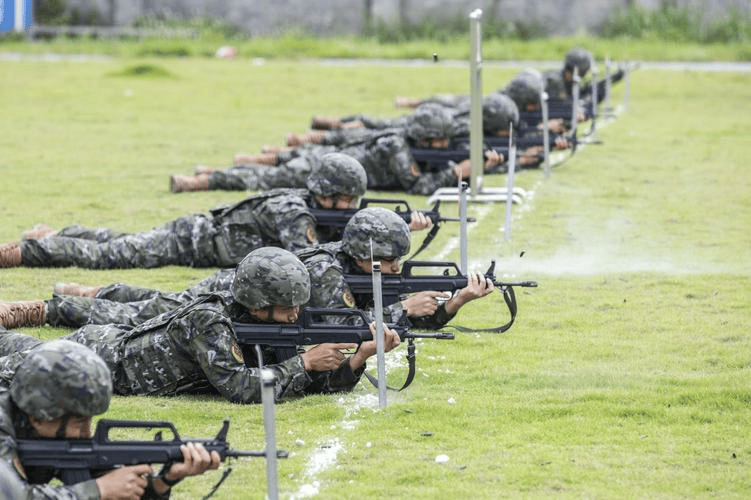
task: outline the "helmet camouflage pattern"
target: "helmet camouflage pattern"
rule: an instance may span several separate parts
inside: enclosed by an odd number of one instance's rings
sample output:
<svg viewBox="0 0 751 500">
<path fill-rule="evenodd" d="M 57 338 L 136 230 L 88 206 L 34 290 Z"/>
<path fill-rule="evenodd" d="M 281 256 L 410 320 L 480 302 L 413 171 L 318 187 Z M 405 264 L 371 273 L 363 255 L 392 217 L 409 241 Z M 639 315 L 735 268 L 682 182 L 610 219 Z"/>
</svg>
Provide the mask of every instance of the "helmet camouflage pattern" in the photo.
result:
<svg viewBox="0 0 751 500">
<path fill-rule="evenodd" d="M 408 137 L 415 141 L 452 138 L 454 135 L 454 123 L 453 118 L 449 110 L 445 107 L 436 103 L 426 103 L 419 106 L 407 119 L 406 132 Z"/>
<path fill-rule="evenodd" d="M 19 366 L 11 383 L 10 394 L 17 406 L 28 415 L 45 420 L 52 420 L 68 415 L 86 417 L 101 414 L 108 409 L 112 394 L 112 384 L 110 371 L 103 360 L 93 351 L 84 345 L 65 340 L 55 340 L 44 343 L 30 352 Z"/>
<path fill-rule="evenodd" d="M 581 48 L 574 48 L 567 53 L 565 57 L 564 68 L 565 69 L 573 71 L 574 68 L 577 68 L 579 77 L 583 77 L 588 72 L 591 66 L 593 57 L 589 51 Z"/>
<path fill-rule="evenodd" d="M 411 239 L 409 227 L 403 219 L 393 211 L 380 207 L 371 207 L 360 210 L 350 219 L 345 227 L 342 238 L 342 249 L 355 260 L 368 260 L 372 257 L 392 259 L 406 255 L 410 251 Z"/>
<path fill-rule="evenodd" d="M 514 77 L 501 92 L 507 95 L 516 103 L 518 110 L 525 111 L 528 105 L 533 104 L 539 104 L 541 93 L 543 89 L 543 78 L 539 71 L 532 69 L 525 69 Z"/>
<path fill-rule="evenodd" d="M 254 308 L 260 309 L 273 306 L 292 307 L 302 305 L 309 301 L 311 284 L 308 271 L 304 265 L 295 255 L 288 251 L 277 247 L 264 247 L 252 251 L 238 264 L 231 288 L 235 300 L 249 309 Z"/>
<path fill-rule="evenodd" d="M 359 161 L 352 157 L 342 153 L 327 153 L 321 157 L 321 163 L 315 167 L 306 181 L 307 188 L 316 195 L 327 197 L 346 194 L 356 198 L 362 196 L 367 188 L 367 174 Z"/>
<path fill-rule="evenodd" d="M 519 112 L 517 107 L 513 100 L 507 95 L 499 93 L 492 93 L 484 97 L 483 102 L 483 128 L 486 133 L 494 134 L 499 131 L 509 129 L 509 124 L 513 123 L 516 129 L 519 119 Z"/>
</svg>

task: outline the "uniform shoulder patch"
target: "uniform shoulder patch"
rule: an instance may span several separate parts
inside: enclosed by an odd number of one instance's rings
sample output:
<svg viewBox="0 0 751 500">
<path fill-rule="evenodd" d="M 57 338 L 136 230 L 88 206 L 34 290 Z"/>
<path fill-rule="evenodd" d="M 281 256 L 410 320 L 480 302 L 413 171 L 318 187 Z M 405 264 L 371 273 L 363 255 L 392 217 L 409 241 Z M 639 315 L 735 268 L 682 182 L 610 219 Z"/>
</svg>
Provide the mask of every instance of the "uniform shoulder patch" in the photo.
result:
<svg viewBox="0 0 751 500">
<path fill-rule="evenodd" d="M 309 242 L 313 243 L 317 241 L 317 237 L 314 226 L 313 225 L 309 225 L 306 231 L 306 236 Z"/>
<path fill-rule="evenodd" d="M 234 343 L 231 349 L 231 354 L 234 360 L 240 363 L 244 364 L 244 357 L 240 348 L 238 344 Z"/>
<path fill-rule="evenodd" d="M 346 306 L 350 308 L 352 308 L 355 306 L 355 302 L 354 298 L 350 289 L 345 289 L 343 295 L 343 301 Z"/>
</svg>

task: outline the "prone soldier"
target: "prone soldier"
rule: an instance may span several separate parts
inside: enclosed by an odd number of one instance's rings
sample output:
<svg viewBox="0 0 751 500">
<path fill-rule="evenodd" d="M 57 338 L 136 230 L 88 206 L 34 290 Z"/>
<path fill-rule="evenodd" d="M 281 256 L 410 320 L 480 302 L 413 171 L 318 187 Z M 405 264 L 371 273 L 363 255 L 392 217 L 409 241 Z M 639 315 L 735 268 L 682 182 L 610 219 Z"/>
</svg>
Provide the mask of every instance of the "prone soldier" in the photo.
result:
<svg viewBox="0 0 751 500">
<path fill-rule="evenodd" d="M 366 192 L 366 173 L 358 161 L 341 154 L 323 155 L 319 166 L 306 176 L 304 188 L 274 190 L 248 198 L 229 206 L 217 207 L 209 213 L 184 216 L 146 232 L 130 234 L 118 233 L 108 228 L 90 229 L 71 225 L 59 231 L 44 227 L 23 236 L 21 241 L 0 245 L 0 268 L 21 266 L 38 267 L 52 267 L 73 266 L 95 269 L 130 268 L 149 268 L 173 265 L 200 267 L 233 267 L 253 249 L 271 245 L 285 248 L 292 251 L 334 239 L 334 229 L 329 233 L 316 226 L 316 218 L 310 213 L 311 208 L 339 209 L 356 207 L 357 199 Z"/>
<path fill-rule="evenodd" d="M 13 481 L 19 496 L 8 496 L 4 485 L 0 485 L 0 493 L 9 500 L 25 498 L 72 500 L 78 499 L 125 500 L 169 498 L 173 486 L 186 477 L 198 475 L 219 467 L 220 457 L 215 450 L 211 454 L 200 444 L 192 443 L 182 449 L 183 462 L 176 462 L 156 475 L 149 464 L 126 466 L 107 472 L 96 478 L 64 486 L 53 486 L 46 484 L 59 472 L 50 467 L 23 467 L 17 455 L 16 440 L 46 438 L 90 438 L 92 417 L 108 410 L 113 390 L 110 370 L 101 358 L 85 346 L 65 340 L 54 340 L 46 343 L 26 344 L 29 349 L 20 356 L 16 355 L 0 358 L 0 374 L 3 382 L 0 386 L 0 462 L 8 471 L 3 470 L 1 483 Z M 15 335 L 0 332 L 0 345 L 5 349 Z"/>
</svg>

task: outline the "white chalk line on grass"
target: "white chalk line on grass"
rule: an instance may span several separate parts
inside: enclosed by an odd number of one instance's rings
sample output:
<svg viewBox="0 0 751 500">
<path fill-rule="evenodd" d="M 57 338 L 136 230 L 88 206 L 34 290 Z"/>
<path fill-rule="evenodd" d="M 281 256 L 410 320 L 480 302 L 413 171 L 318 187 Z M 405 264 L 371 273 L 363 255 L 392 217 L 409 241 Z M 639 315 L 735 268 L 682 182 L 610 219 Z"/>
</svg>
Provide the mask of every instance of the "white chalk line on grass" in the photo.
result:
<svg viewBox="0 0 751 500">
<path fill-rule="evenodd" d="M 300 500 L 314 497 L 319 494 L 321 483 L 317 478 L 322 473 L 331 468 L 336 466 L 340 452 L 346 452 L 342 434 L 321 440 L 309 457 L 301 477 L 304 482 L 295 493 L 290 495 L 290 500 Z M 345 414 L 342 420 L 337 424 L 333 424 L 331 428 L 345 431 L 355 429 L 360 422 L 355 417 L 363 410 L 379 411 L 379 402 L 377 394 L 373 392 L 368 393 L 350 393 L 339 397 L 338 402 L 345 410 Z M 512 213 L 512 220 L 519 220 L 524 213 L 533 209 L 533 202 L 535 191 L 548 179 L 539 179 L 526 194 L 522 202 Z M 491 203 L 476 206 L 472 215 L 477 221 L 468 225 L 467 232 L 468 236 L 479 228 L 484 220 L 491 214 Z M 386 353 L 386 372 L 407 366 L 401 349 Z M 449 239 L 440 251 L 432 260 L 439 261 L 445 260 L 460 246 L 460 239 L 458 235 Z M 470 267 L 488 264 L 481 259 L 476 259 L 467 263 Z M 502 234 L 505 227 L 501 226 L 499 230 Z M 580 144 L 579 149 L 583 148 L 586 144 Z"/>
<path fill-rule="evenodd" d="M 343 436 L 339 435 L 321 440 L 309 457 L 301 477 L 304 482 L 297 491 L 289 496 L 290 500 L 300 500 L 315 497 L 319 493 L 321 484 L 317 477 L 324 472 L 337 464 L 339 454 L 345 451 L 345 446 Z M 344 418 L 337 424 L 333 424 L 331 429 L 354 430 L 360 422 L 356 417 L 361 411 L 366 410 L 379 411 L 379 397 L 376 392 L 357 393 L 353 392 L 340 396 L 337 401 L 344 409 Z M 396 369 L 406 367 L 406 362 L 403 349 L 399 348 L 385 354 L 385 365 L 387 374 Z M 375 390 L 367 381 L 362 381 L 363 386 L 362 391 Z"/>
</svg>

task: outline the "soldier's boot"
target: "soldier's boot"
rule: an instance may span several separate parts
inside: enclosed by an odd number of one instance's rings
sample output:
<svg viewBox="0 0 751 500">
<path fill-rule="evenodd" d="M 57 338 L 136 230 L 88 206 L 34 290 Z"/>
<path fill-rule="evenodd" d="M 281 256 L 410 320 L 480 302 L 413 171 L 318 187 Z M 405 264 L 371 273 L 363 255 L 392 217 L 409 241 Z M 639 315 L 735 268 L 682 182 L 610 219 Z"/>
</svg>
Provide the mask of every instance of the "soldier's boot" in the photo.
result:
<svg viewBox="0 0 751 500">
<path fill-rule="evenodd" d="M 18 242 L 9 242 L 11 243 L 0 244 L 0 268 L 7 268 L 20 266 L 22 259 L 21 250 Z"/>
<path fill-rule="evenodd" d="M 413 98 L 397 97 L 395 101 L 395 107 L 402 108 L 416 108 L 422 103 L 421 99 Z"/>
<path fill-rule="evenodd" d="M 342 120 L 336 117 L 331 117 L 313 116 L 311 124 L 311 128 L 315 130 L 326 130 L 337 129 L 342 127 Z"/>
<path fill-rule="evenodd" d="M 326 132 L 321 130 L 313 130 L 301 135 L 288 134 L 287 139 L 287 145 L 293 147 L 297 147 L 304 144 L 321 144 L 323 141 Z"/>
<path fill-rule="evenodd" d="M 0 302 L 0 325 L 9 329 L 23 327 L 43 326 L 46 322 L 46 305 L 44 301 L 22 301 L 20 302 Z"/>
<path fill-rule="evenodd" d="M 264 153 L 282 153 L 291 151 L 295 148 L 288 146 L 276 146 L 264 145 L 262 148 L 261 152 Z"/>
<path fill-rule="evenodd" d="M 210 173 L 218 171 L 218 169 L 211 167 L 203 165 L 197 165 L 194 172 L 195 175 L 210 174 Z"/>
<path fill-rule="evenodd" d="M 94 287 L 86 286 L 74 283 L 57 283 L 54 288 L 54 293 L 62 295 L 70 295 L 84 297 L 95 297 L 99 290 L 101 290 L 102 286 Z"/>
<path fill-rule="evenodd" d="M 45 224 L 36 224 L 33 228 L 29 230 L 24 232 L 21 237 L 22 240 L 31 239 L 38 239 L 53 235 L 58 231 L 50 227 Z"/>
<path fill-rule="evenodd" d="M 235 156 L 234 163 L 237 166 L 251 164 L 261 164 L 275 166 L 278 164 L 278 153 L 274 152 L 270 152 L 268 153 L 262 153 L 258 155 L 238 154 Z"/>
<path fill-rule="evenodd" d="M 209 190 L 209 174 L 199 174 L 201 175 L 189 176 L 173 175 L 170 179 L 170 190 L 174 193 Z"/>
</svg>

